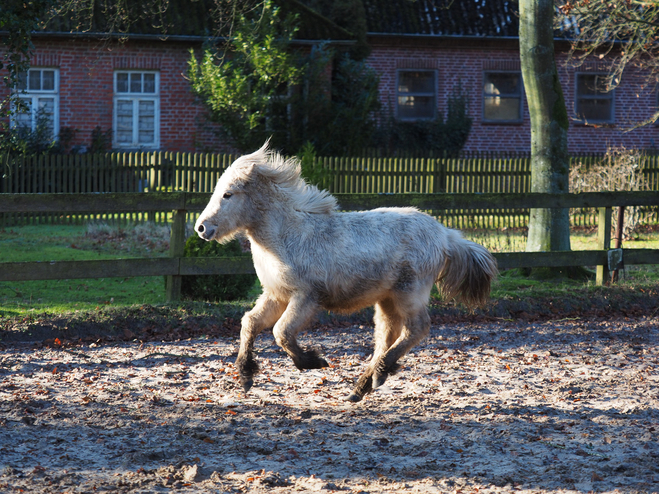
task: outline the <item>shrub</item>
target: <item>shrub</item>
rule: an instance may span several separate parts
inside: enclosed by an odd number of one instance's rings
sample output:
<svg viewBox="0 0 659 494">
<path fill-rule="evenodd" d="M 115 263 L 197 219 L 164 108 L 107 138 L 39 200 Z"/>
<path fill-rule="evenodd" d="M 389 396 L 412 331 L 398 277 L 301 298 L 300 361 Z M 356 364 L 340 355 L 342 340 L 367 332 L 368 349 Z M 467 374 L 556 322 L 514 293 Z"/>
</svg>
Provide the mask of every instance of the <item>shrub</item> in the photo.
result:
<svg viewBox="0 0 659 494">
<path fill-rule="evenodd" d="M 257 278 L 254 274 L 241 274 L 239 275 L 211 275 L 183 276 L 182 281 L 182 298 L 187 299 L 210 301 L 230 301 L 246 298 Z M 239 241 L 234 240 L 226 244 L 220 244 L 214 241 L 208 242 L 193 234 L 186 242 L 184 253 L 184 257 L 236 257 L 251 256 L 250 252 L 244 252 Z"/>
<path fill-rule="evenodd" d="M 392 108 L 387 109 L 390 115 L 381 117 L 381 124 L 373 140 L 374 147 L 385 147 L 390 153 L 395 151 L 412 152 L 422 152 L 441 157 L 457 157 L 465 144 L 472 126 L 472 119 L 468 114 L 468 98 L 459 84 L 453 90 L 447 101 L 446 120 L 440 112 L 434 120 L 401 121 L 394 118 Z"/>
<path fill-rule="evenodd" d="M 615 191 L 633 191 L 650 190 L 649 184 L 643 173 L 644 160 L 643 154 L 639 150 L 620 148 L 609 148 L 606 154 L 600 161 L 593 165 L 588 165 L 580 162 L 570 170 L 570 189 L 571 193 Z M 633 206 L 626 208 L 624 219 L 623 238 L 628 239 L 632 238 L 641 220 L 640 207 Z M 617 232 L 617 214 L 612 215 L 613 230 Z"/>
<path fill-rule="evenodd" d="M 314 146 L 311 142 L 307 141 L 297 155 L 297 156 L 300 161 L 302 176 L 308 183 L 316 186 L 321 189 L 326 188 L 325 183 L 330 181 L 334 175 L 333 171 L 327 168 L 323 167 L 322 162 L 317 160 L 317 154 Z"/>
</svg>

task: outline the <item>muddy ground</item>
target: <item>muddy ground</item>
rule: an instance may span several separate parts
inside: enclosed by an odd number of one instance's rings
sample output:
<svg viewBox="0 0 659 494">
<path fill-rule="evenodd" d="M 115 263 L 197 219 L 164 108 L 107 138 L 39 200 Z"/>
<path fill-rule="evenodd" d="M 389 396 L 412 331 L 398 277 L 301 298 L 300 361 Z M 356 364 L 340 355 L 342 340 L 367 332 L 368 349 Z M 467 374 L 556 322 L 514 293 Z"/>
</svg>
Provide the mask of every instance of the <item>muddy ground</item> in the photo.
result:
<svg viewBox="0 0 659 494">
<path fill-rule="evenodd" d="M 659 492 L 659 315 L 646 316 L 543 321 L 501 320 L 433 324 L 431 336 L 405 359 L 402 371 L 358 405 L 343 401 L 370 357 L 372 328 L 364 325 L 328 325 L 307 332 L 303 340 L 318 347 L 333 367 L 300 373 L 276 346 L 271 333 L 262 334 L 256 345 L 262 370 L 247 397 L 241 391 L 233 364 L 237 349 L 236 333 L 170 342 L 142 341 L 67 343 L 57 339 L 44 342 L 12 342 L 0 347 L 0 492 L 258 492 L 421 492 L 476 493 L 493 492 Z"/>
</svg>

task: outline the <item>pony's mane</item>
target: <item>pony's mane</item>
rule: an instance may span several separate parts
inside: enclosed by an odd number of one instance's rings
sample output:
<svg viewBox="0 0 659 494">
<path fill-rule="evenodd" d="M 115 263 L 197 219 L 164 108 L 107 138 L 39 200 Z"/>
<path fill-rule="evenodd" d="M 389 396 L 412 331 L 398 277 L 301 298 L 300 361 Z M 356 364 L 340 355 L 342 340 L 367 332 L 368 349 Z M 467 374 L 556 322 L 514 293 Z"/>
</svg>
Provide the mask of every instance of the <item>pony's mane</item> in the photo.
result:
<svg viewBox="0 0 659 494">
<path fill-rule="evenodd" d="M 337 208 L 336 199 L 326 191 L 319 190 L 316 186 L 308 184 L 301 176 L 301 166 L 299 160 L 295 157 L 286 159 L 276 152 L 269 149 L 269 142 L 267 141 L 260 149 L 249 155 L 242 156 L 239 160 L 246 174 L 257 173 L 277 185 L 279 191 L 289 198 L 294 209 L 303 212 L 317 214 L 330 213 Z M 247 176 L 243 175 L 244 179 L 249 179 Z"/>
</svg>

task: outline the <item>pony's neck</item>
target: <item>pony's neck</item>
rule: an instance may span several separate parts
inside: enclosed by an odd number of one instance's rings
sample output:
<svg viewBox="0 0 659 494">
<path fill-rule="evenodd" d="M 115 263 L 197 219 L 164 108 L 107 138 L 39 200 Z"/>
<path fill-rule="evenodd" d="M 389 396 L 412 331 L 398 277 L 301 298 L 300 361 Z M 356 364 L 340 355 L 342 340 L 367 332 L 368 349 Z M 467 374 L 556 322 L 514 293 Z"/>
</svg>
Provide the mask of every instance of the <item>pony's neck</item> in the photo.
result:
<svg viewBox="0 0 659 494">
<path fill-rule="evenodd" d="M 279 258 L 282 255 L 286 237 L 290 231 L 295 231 L 295 223 L 298 221 L 297 214 L 286 214 L 289 213 L 278 208 L 265 211 L 259 221 L 247 229 L 246 233 L 252 243 L 256 244 L 263 249 L 268 251 Z"/>
</svg>

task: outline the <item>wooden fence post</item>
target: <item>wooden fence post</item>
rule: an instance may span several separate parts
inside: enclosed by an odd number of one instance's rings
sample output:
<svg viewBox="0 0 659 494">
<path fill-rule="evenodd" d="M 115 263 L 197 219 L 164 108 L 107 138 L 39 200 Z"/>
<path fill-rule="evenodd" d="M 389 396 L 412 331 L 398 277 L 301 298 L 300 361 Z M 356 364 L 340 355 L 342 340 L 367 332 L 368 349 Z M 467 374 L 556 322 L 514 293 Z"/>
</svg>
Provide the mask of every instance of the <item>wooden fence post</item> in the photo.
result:
<svg viewBox="0 0 659 494">
<path fill-rule="evenodd" d="M 183 257 L 185 245 L 186 210 L 174 210 L 173 214 L 170 238 L 169 256 L 175 258 Z M 166 278 L 166 302 L 172 302 L 179 301 L 181 297 L 181 292 L 182 276 L 178 275 L 168 275 Z"/>
<path fill-rule="evenodd" d="M 610 249 L 611 237 L 611 225 L 612 207 L 599 207 L 598 230 L 598 249 L 607 251 Z M 596 285 L 600 286 L 604 284 L 608 281 L 609 277 L 608 262 L 606 264 L 597 266 L 596 275 Z"/>
</svg>

